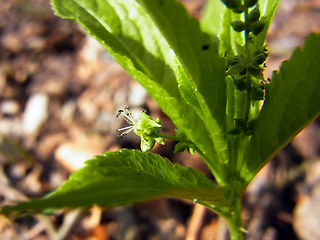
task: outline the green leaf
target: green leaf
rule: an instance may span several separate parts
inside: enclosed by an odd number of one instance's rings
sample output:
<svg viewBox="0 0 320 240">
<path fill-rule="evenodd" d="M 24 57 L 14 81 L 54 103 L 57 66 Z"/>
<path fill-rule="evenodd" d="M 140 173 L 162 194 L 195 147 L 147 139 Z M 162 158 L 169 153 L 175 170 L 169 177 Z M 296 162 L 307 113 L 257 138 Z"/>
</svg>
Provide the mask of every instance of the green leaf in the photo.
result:
<svg viewBox="0 0 320 240">
<path fill-rule="evenodd" d="M 231 26 L 231 22 L 235 20 L 241 20 L 241 14 L 237 14 L 232 12 L 233 11 L 229 9 L 219 0 L 209 0 L 206 6 L 203 16 L 201 20 L 201 27 L 203 31 L 209 34 L 215 39 L 217 35 L 220 42 L 220 47 L 219 51 L 222 56 L 229 55 L 234 55 L 236 52 L 236 43 L 243 45 L 244 43 L 244 37 L 243 33 L 239 33 L 234 31 Z"/>
<path fill-rule="evenodd" d="M 258 34 L 255 40 L 255 48 L 256 50 L 260 50 L 262 46 L 264 46 L 267 33 L 270 25 L 272 21 L 279 3 L 281 1 L 279 0 L 259 0 L 259 7 L 261 15 L 261 20 L 265 25 L 265 26 L 262 32 Z"/>
<path fill-rule="evenodd" d="M 204 121 L 214 143 L 214 147 L 219 151 L 226 147 L 226 137 L 223 133 L 225 126 L 225 116 L 226 100 L 225 91 L 226 87 L 225 80 L 225 60 L 218 55 L 218 45 L 200 30 L 199 22 L 195 19 L 190 17 L 181 4 L 171 0 L 158 0 L 159 6 L 152 1 L 146 0 L 140 2 L 146 7 L 147 11 L 153 18 L 159 28 L 173 50 L 177 61 L 172 67 L 177 74 L 177 80 L 180 92 L 187 102 L 194 107 L 194 109 Z M 195 99 L 191 101 L 190 96 Z"/>
<path fill-rule="evenodd" d="M 222 22 L 223 23 L 224 14 L 227 8 L 226 7 L 221 1 L 222 0 L 208 0 L 208 1 L 205 7 L 201 20 L 201 27 L 203 31 L 211 35 L 215 36 L 219 36 L 223 28 Z"/>
<path fill-rule="evenodd" d="M 271 83 L 267 89 L 265 103 L 259 116 L 256 123 L 255 131 L 252 137 L 247 162 L 242 171 L 243 177 L 248 183 L 261 168 L 292 139 L 295 135 L 320 114 L 320 80 L 319 82 L 320 70 L 319 66 L 320 60 L 320 35 L 312 34 L 307 39 L 303 48 L 299 48 L 295 50 L 290 60 L 283 62 L 279 72 L 274 72 Z"/>
<path fill-rule="evenodd" d="M 43 198 L 21 203 L 17 205 L 3 208 L 1 212 L 6 214 L 18 212 L 38 212 L 52 208 L 73 207 L 89 207 L 95 204 L 105 207 L 110 207 L 130 204 L 139 202 L 154 198 L 163 197 L 175 197 L 187 199 L 192 201 L 196 200 L 212 207 L 222 208 L 230 205 L 230 197 L 229 192 L 224 188 L 220 188 L 215 186 L 212 181 L 208 180 L 204 174 L 189 167 L 185 168 L 177 164 L 173 164 L 167 159 L 163 158 L 158 155 L 134 150 L 123 150 L 113 152 L 108 152 L 101 156 L 97 156 L 92 160 L 87 161 L 85 167 L 74 173 L 70 177 L 65 183 L 54 192 Z"/>
<path fill-rule="evenodd" d="M 209 167 L 215 174 L 218 181 L 223 181 L 223 172 L 220 165 L 213 162 L 213 158 L 223 162 L 228 158 L 224 154 L 226 148 L 225 123 L 225 107 L 226 103 L 225 90 L 225 64 L 224 59 L 219 57 L 217 44 L 201 31 L 198 22 L 189 16 L 182 5 L 172 0 L 89 0 L 52 0 L 53 8 L 58 16 L 71 19 L 79 23 L 95 38 L 99 41 L 122 67 L 136 80 L 142 85 L 159 105 L 162 110 L 171 118 L 176 127 L 185 133 L 188 139 L 196 145 Z"/>
</svg>

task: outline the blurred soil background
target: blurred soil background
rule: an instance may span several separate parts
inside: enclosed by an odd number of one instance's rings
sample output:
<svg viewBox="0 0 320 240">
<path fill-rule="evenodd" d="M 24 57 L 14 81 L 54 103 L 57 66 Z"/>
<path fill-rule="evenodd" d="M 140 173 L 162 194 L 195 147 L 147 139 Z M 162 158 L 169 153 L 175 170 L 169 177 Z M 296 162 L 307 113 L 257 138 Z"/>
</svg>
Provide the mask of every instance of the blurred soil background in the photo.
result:
<svg viewBox="0 0 320 240">
<path fill-rule="evenodd" d="M 129 105 L 135 115 L 146 108 L 153 117 L 161 117 L 164 132 L 172 132 L 174 127 L 170 121 L 137 83 L 133 81 L 96 41 L 89 37 L 78 25 L 53 15 L 48 0 L 0 0 L 0 205 L 42 196 L 60 186 L 71 173 L 82 166 L 84 161 L 104 152 L 122 148 L 139 148 L 139 140 L 133 133 L 119 140 L 114 131 L 125 123 L 115 117 L 117 110 Z M 51 216 L 39 215 L 8 218 L 0 215 L 0 240 L 60 240 L 64 239 L 79 240 L 102 240 L 106 239 L 123 240 L 175 240 L 184 239 L 219 240 L 228 239 L 226 225 L 213 213 L 191 202 L 173 199 L 159 199 L 138 205 L 111 209 L 102 209 L 96 206 L 88 210 L 61 210 Z M 264 168 L 249 187 L 243 199 L 243 210 L 244 228 L 249 230 L 244 239 L 257 240 L 293 240 L 298 239 L 315 240 L 320 238 L 320 122 L 318 118 L 294 139 L 268 166 Z M 302 44 L 308 33 L 320 31 L 320 0 L 281 0 L 268 36 L 268 47 L 271 53 L 268 59 L 266 75 L 270 76 L 283 60 L 289 58 L 294 48 Z M 174 143 L 168 141 L 165 147 L 158 146 L 153 150 L 175 162 L 194 167 L 211 175 L 199 158 L 184 153 L 173 156 Z M 201 15 L 205 0 L 184 0 L 184 4 L 192 15 L 197 17 Z"/>
</svg>

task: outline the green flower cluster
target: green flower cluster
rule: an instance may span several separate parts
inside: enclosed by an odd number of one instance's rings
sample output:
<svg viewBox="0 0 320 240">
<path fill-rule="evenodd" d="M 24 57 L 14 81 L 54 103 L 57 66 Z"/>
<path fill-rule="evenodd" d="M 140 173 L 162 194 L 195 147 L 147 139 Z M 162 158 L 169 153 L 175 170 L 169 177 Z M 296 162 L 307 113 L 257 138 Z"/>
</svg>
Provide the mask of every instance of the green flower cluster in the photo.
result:
<svg viewBox="0 0 320 240">
<path fill-rule="evenodd" d="M 236 20 L 231 23 L 232 26 L 235 31 L 240 32 L 245 31 L 245 30 L 252 33 L 253 35 L 257 35 L 260 33 L 261 33 L 265 26 L 265 24 L 264 22 L 260 20 L 260 13 L 259 6 L 257 3 L 254 8 L 249 12 L 247 21 L 246 23 L 240 20 Z"/>
<path fill-rule="evenodd" d="M 134 131 L 141 139 L 141 149 L 143 152 L 151 150 L 154 146 L 156 141 L 157 142 L 163 145 L 165 144 L 164 139 L 164 138 L 160 136 L 160 133 L 161 123 L 160 119 L 153 120 L 150 116 L 145 113 L 147 112 L 141 111 L 141 116 L 134 126 Z"/>
<path fill-rule="evenodd" d="M 227 75 L 232 77 L 234 85 L 238 91 L 246 91 L 246 98 L 244 107 L 245 109 L 245 113 L 243 119 L 234 119 L 234 128 L 229 131 L 230 134 L 237 134 L 242 133 L 245 135 L 249 136 L 253 134 L 255 123 L 255 119 L 250 119 L 250 109 L 252 101 L 257 101 L 264 100 L 265 94 L 265 85 L 267 81 L 264 78 L 263 71 L 268 53 L 267 49 L 263 46 L 258 51 L 256 47 L 252 47 L 255 40 L 255 36 L 261 33 L 264 29 L 266 24 L 261 16 L 258 1 L 256 0 L 221 0 L 225 5 L 235 13 L 244 15 L 243 20 L 235 20 L 230 23 L 233 30 L 240 33 L 243 32 L 245 37 L 245 45 L 243 46 L 236 44 L 237 54 L 228 58 L 228 62 Z"/>
<path fill-rule="evenodd" d="M 127 127 L 122 128 L 115 130 L 118 132 L 122 131 L 123 132 L 117 136 L 122 137 L 126 135 L 132 131 L 136 134 L 141 138 L 141 149 L 143 152 L 150 151 L 154 146 L 156 141 L 157 142 L 163 145 L 165 144 L 164 139 L 160 133 L 161 123 L 159 119 L 154 120 L 144 111 L 141 112 L 141 116 L 138 120 L 134 120 L 133 116 L 128 107 L 119 110 L 116 117 L 123 116 L 124 120 L 128 123 Z"/>
<path fill-rule="evenodd" d="M 143 152 L 150 151 L 154 146 L 156 142 L 157 142 L 163 145 L 165 144 L 164 139 L 170 139 L 177 142 L 174 152 L 178 153 L 182 152 L 186 150 L 193 155 L 196 149 L 193 143 L 189 141 L 184 133 L 177 129 L 176 130 L 176 136 L 174 136 L 160 133 L 161 126 L 161 122 L 158 118 L 154 120 L 143 110 L 139 119 L 137 120 L 134 119 L 130 110 L 127 106 L 126 108 L 119 110 L 116 117 L 122 116 L 125 121 L 127 122 L 128 126 L 115 130 L 118 132 L 123 132 L 117 135 L 120 137 L 123 137 L 132 131 L 136 134 L 141 138 L 141 149 Z"/>
<path fill-rule="evenodd" d="M 266 47 L 262 50 L 253 52 L 254 53 L 248 54 L 246 53 L 244 47 L 238 46 L 239 54 L 231 57 L 228 60 L 228 67 L 227 74 L 232 76 L 236 87 L 240 91 L 246 91 L 250 89 L 251 100 L 264 100 L 264 95 L 265 83 L 264 78 L 262 74 L 263 69 L 263 65 L 268 55 Z M 250 77 L 253 76 L 254 78 Z"/>
<path fill-rule="evenodd" d="M 264 96 L 265 82 L 262 74 L 264 66 L 264 63 L 268 55 L 266 47 L 258 51 L 250 52 L 250 50 L 247 46 L 252 39 L 252 36 L 261 33 L 265 26 L 265 24 L 260 18 L 260 14 L 259 5 L 256 0 L 247 0 L 243 2 L 242 0 L 220 0 L 225 4 L 227 8 L 231 9 L 236 13 L 244 13 L 245 17 L 245 21 L 239 20 L 234 20 L 231 24 L 233 29 L 238 32 L 245 31 L 246 39 L 246 46 L 237 46 L 238 55 L 233 56 L 228 58 L 228 65 L 227 74 L 232 76 L 236 87 L 240 91 L 249 91 L 250 93 L 251 100 L 263 100 Z"/>
</svg>

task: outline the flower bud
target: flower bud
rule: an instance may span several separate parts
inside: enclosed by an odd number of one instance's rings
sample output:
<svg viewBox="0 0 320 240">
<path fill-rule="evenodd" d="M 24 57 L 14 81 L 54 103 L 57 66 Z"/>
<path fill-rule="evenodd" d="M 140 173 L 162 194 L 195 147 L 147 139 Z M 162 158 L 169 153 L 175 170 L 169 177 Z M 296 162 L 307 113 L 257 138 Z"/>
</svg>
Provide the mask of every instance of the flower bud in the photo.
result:
<svg viewBox="0 0 320 240">
<path fill-rule="evenodd" d="M 196 154 L 195 153 L 195 147 L 192 143 L 188 142 L 179 142 L 175 145 L 174 152 L 175 153 L 180 153 L 185 151 L 186 150 L 192 155 Z"/>
<path fill-rule="evenodd" d="M 250 96 L 252 100 L 263 100 L 264 98 L 264 84 L 261 80 L 258 84 L 259 85 L 254 86 L 251 90 L 251 92 Z"/>
<path fill-rule="evenodd" d="M 249 22 L 252 23 L 258 21 L 260 17 L 260 14 L 259 5 L 255 5 L 257 6 L 252 10 L 250 12 L 248 18 Z"/>
<path fill-rule="evenodd" d="M 242 5 L 241 2 L 241 0 L 221 0 L 225 5 L 226 7 L 231 9 L 235 9 Z"/>
<path fill-rule="evenodd" d="M 241 32 L 245 30 L 245 24 L 244 22 L 239 20 L 236 20 L 231 23 L 231 24 L 234 30 L 238 32 Z"/>
<path fill-rule="evenodd" d="M 239 13 L 239 14 L 244 12 L 246 9 L 244 5 L 240 5 L 237 7 L 232 9 L 233 12 L 235 13 Z"/>
<path fill-rule="evenodd" d="M 233 81 L 234 79 L 234 83 L 237 89 L 240 91 L 248 90 L 250 87 L 251 83 L 247 80 L 245 76 L 234 76 Z"/>
<path fill-rule="evenodd" d="M 257 2 L 259 0 L 245 0 L 245 5 L 247 8 L 250 7 L 254 6 Z"/>
<path fill-rule="evenodd" d="M 186 150 L 192 155 L 194 155 L 195 151 L 195 147 L 193 143 L 188 140 L 187 139 L 186 135 L 181 131 L 179 129 L 175 129 L 176 134 L 177 135 L 175 136 L 182 140 L 178 140 L 180 141 L 175 145 L 174 153 L 178 153 L 182 152 Z"/>
<path fill-rule="evenodd" d="M 265 25 L 264 23 L 260 21 L 255 21 L 257 22 L 253 22 L 251 26 L 251 30 L 253 34 L 253 35 L 257 35 L 262 32 L 262 29 L 263 31 Z"/>
</svg>

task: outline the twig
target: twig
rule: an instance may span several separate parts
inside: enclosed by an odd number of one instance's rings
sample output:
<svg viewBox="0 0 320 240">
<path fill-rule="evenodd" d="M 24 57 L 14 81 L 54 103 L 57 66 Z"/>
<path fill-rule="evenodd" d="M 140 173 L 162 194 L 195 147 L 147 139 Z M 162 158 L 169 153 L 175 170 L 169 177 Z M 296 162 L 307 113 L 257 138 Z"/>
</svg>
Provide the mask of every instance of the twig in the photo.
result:
<svg viewBox="0 0 320 240">
<path fill-rule="evenodd" d="M 194 240 L 198 239 L 198 237 L 206 211 L 206 209 L 204 206 L 197 204 L 195 204 L 194 208 L 193 213 L 190 219 L 186 235 L 186 240 Z"/>
</svg>

